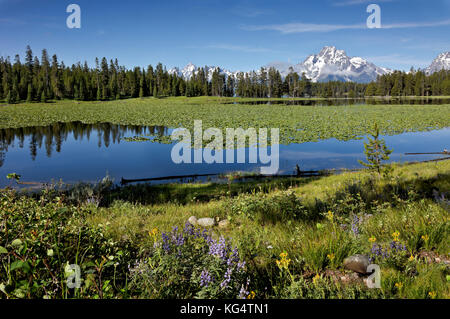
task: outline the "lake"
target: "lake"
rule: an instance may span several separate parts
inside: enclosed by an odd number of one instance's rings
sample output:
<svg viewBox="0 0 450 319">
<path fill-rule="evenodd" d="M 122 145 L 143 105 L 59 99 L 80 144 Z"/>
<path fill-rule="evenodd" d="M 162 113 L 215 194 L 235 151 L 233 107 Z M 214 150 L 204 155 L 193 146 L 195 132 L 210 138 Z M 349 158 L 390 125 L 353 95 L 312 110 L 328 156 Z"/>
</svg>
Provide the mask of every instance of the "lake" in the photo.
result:
<svg viewBox="0 0 450 319">
<path fill-rule="evenodd" d="M 358 105 L 435 105 L 450 104 L 450 98 L 391 98 L 341 98 L 319 99 L 292 99 L 286 98 L 279 100 L 263 100 L 249 101 L 229 102 L 224 104 L 266 105 L 278 105 L 282 104 L 289 105 L 316 106 L 335 106 Z"/>
<path fill-rule="evenodd" d="M 50 126 L 0 130 L 0 186 L 10 185 L 10 181 L 6 179 L 6 174 L 14 172 L 22 176 L 22 181 L 46 182 L 61 180 L 67 183 L 83 182 L 96 182 L 108 174 L 118 183 L 122 178 L 133 179 L 180 175 L 218 173 L 224 173 L 234 171 L 247 171 L 258 172 L 261 164 L 174 164 L 171 159 L 172 145 L 148 141 L 127 141 L 127 139 L 136 136 L 159 138 L 170 135 L 172 129 L 161 126 L 129 126 L 106 123 L 94 124 L 85 124 L 78 122 L 71 123 L 57 123 Z M 292 174 L 296 163 L 303 170 L 354 168 L 362 167 L 357 161 L 364 158 L 364 139 L 341 141 L 333 139 L 286 145 L 280 145 L 279 161 L 280 165 L 279 174 Z M 388 147 L 395 149 L 390 160 L 399 162 L 425 160 L 443 157 L 439 155 L 424 155 L 406 156 L 405 152 L 441 152 L 444 148 L 450 149 L 450 127 L 439 130 L 407 133 L 391 136 L 383 136 Z"/>
</svg>

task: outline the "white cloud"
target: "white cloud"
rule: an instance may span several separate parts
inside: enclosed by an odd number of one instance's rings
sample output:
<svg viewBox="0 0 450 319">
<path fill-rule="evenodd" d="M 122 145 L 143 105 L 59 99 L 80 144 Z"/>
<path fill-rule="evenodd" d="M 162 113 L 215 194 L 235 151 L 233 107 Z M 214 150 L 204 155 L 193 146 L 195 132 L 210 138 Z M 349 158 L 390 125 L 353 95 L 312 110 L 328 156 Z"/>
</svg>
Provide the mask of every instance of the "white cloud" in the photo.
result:
<svg viewBox="0 0 450 319">
<path fill-rule="evenodd" d="M 377 2 L 379 3 L 384 2 L 391 2 L 396 0 L 375 0 L 377 1 L 371 0 L 348 0 L 346 1 L 338 1 L 333 2 L 333 5 L 336 6 L 347 6 L 356 5 L 367 4 Z"/>
<path fill-rule="evenodd" d="M 290 23 L 286 24 L 258 25 L 242 26 L 241 28 L 248 31 L 261 31 L 265 30 L 274 31 L 278 31 L 284 34 L 298 33 L 309 32 L 328 32 L 340 30 L 351 29 L 363 29 L 367 27 L 365 24 L 355 25 L 339 25 L 321 24 L 299 23 Z"/>
<path fill-rule="evenodd" d="M 337 24 L 321 24 L 299 23 L 289 23 L 287 24 L 256 25 L 249 25 L 241 26 L 242 30 L 253 31 L 262 31 L 266 30 L 271 31 L 277 31 L 283 34 L 301 33 L 310 32 L 329 32 L 342 30 L 359 29 L 368 29 L 366 24 L 341 25 Z M 410 28 L 433 27 L 446 26 L 450 25 L 450 19 L 446 20 L 433 22 L 418 22 L 406 23 L 382 24 L 380 29 L 395 29 Z"/>
</svg>

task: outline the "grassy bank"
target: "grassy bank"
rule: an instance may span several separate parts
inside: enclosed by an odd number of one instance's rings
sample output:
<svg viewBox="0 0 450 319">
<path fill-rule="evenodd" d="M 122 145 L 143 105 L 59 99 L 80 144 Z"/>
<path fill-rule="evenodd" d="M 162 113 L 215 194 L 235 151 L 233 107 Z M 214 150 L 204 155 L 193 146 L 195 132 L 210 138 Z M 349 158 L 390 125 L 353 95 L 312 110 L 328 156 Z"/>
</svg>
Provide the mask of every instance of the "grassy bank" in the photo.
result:
<svg viewBox="0 0 450 319">
<path fill-rule="evenodd" d="M 1 190 L 0 296 L 11 298 L 55 298 L 78 297 L 118 298 L 141 297 L 160 298 L 179 297 L 228 298 L 232 297 L 281 298 L 449 298 L 449 231 L 450 161 L 407 165 L 394 165 L 392 173 L 386 178 L 381 178 L 368 171 L 349 172 L 331 176 L 222 185 L 213 184 L 167 185 L 153 187 L 129 186 L 121 192 L 101 193 L 107 201 L 95 201 L 63 193 L 51 192 L 36 197 L 22 197 L 12 191 Z M 381 289 L 370 289 L 365 286 L 363 277 L 343 268 L 343 259 L 357 253 L 369 255 L 381 268 Z M 65 263 L 82 265 L 82 287 L 74 292 L 65 286 Z M 229 224 L 206 229 L 186 227 L 186 222 L 190 216 L 227 220 Z"/>
<path fill-rule="evenodd" d="M 347 140 L 363 136 L 376 121 L 384 134 L 397 134 L 403 132 L 432 130 L 450 126 L 450 105 L 410 105 L 320 106 L 258 105 L 224 104 L 231 101 L 243 102 L 250 99 L 218 98 L 210 97 L 188 98 L 181 97 L 162 99 L 147 98 L 105 102 L 90 102 L 62 101 L 44 104 L 38 103 L 0 106 L 0 128 L 12 128 L 50 125 L 56 122 L 80 121 L 86 123 L 110 122 L 115 124 L 164 126 L 173 128 L 182 127 L 192 128 L 194 119 L 202 119 L 204 128 L 211 127 L 223 128 L 274 127 L 280 129 L 280 140 L 281 144 L 298 143 L 333 138 Z"/>
</svg>

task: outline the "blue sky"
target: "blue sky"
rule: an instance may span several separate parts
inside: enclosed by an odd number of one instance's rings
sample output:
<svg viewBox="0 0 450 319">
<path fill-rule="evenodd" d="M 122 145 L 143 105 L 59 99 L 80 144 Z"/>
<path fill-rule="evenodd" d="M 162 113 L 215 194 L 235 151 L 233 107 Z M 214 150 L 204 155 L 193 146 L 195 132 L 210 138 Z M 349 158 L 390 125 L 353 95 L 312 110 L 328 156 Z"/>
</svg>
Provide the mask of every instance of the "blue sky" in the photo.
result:
<svg viewBox="0 0 450 319">
<path fill-rule="evenodd" d="M 67 64 L 87 60 L 90 65 L 94 64 L 95 57 L 118 58 L 120 64 L 128 67 L 154 65 L 160 61 L 168 67 L 183 66 L 189 62 L 199 65 L 219 65 L 227 69 L 245 71 L 258 68 L 270 62 L 281 61 L 296 63 L 303 61 L 309 54 L 316 53 L 325 45 L 333 45 L 346 51 L 349 56 L 361 56 L 380 66 L 408 70 L 411 66 L 426 67 L 439 53 L 450 50 L 450 0 L 316 0 L 312 1 L 294 0 L 177 0 L 116 1 L 84 0 L 0 0 L 0 55 L 13 57 L 18 52 L 23 59 L 26 44 L 30 45 L 37 56 L 44 47 L 51 54 L 55 53 Z M 368 15 L 366 8 L 371 2 L 381 6 L 382 29 L 369 29 L 365 26 Z M 73 2 L 81 7 L 81 29 L 69 29 L 66 25 L 66 7 Z"/>
</svg>

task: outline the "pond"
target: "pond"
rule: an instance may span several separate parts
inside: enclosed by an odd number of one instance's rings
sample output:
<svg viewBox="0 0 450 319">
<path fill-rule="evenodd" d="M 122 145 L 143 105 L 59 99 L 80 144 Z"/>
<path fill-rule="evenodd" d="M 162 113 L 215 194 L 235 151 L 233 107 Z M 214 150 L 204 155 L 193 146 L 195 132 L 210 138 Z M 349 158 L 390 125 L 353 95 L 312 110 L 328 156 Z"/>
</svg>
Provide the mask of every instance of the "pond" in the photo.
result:
<svg viewBox="0 0 450 319">
<path fill-rule="evenodd" d="M 344 98 L 336 99 L 338 98 L 322 99 L 306 99 L 298 100 L 286 98 L 281 100 L 264 100 L 248 101 L 230 102 L 224 104 L 235 104 L 258 105 L 278 105 L 282 104 L 291 105 L 318 106 L 334 106 L 357 105 L 435 105 L 450 104 L 450 98 L 378 98 Z"/>
<path fill-rule="evenodd" d="M 137 136 L 167 137 L 173 130 L 160 126 L 129 126 L 106 123 L 96 124 L 83 124 L 79 122 L 59 123 L 50 126 L 0 130 L 0 186 L 10 185 L 10 181 L 6 179 L 6 174 L 14 172 L 22 176 L 22 181 L 47 182 L 62 180 L 67 183 L 100 181 L 107 174 L 119 183 L 121 178 L 136 179 L 180 175 L 222 173 L 234 171 L 245 171 L 258 172 L 262 163 L 256 164 L 175 164 L 171 159 L 171 150 L 174 145 L 148 141 L 130 141 L 126 138 Z M 357 159 L 364 160 L 364 139 L 345 141 L 330 139 L 317 142 L 309 142 L 300 144 L 280 145 L 279 160 L 280 169 L 278 174 L 292 174 L 296 163 L 303 170 L 354 168 L 361 167 Z M 407 152 L 440 152 L 450 146 L 450 127 L 445 129 L 426 132 L 405 133 L 392 136 L 384 136 L 387 146 L 394 149 L 391 160 L 399 162 L 425 160 L 443 157 L 439 155 L 403 155 Z"/>
</svg>

